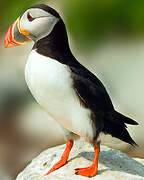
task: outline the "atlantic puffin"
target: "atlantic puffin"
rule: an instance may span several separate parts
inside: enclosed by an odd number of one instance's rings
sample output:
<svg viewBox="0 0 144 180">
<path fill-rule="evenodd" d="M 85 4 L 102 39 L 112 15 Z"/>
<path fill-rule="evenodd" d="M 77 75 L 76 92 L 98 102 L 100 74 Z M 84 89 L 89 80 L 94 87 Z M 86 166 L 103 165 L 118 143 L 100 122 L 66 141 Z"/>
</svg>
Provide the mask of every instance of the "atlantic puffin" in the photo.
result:
<svg viewBox="0 0 144 180">
<path fill-rule="evenodd" d="M 92 73 L 76 60 L 70 49 L 65 25 L 62 19 L 56 10 L 44 4 L 39 4 L 31 7 L 24 12 L 11 26 L 7 32 L 4 41 L 5 48 L 10 47 L 19 46 L 27 43 L 33 41 L 34 45 L 28 58 L 25 69 L 25 79 L 30 90 L 36 100 L 45 111 L 57 121 L 63 128 L 66 141 L 67 141 L 65 150 L 61 157 L 60 161 L 55 164 L 47 173 L 47 175 L 65 165 L 68 159 L 71 148 L 72 149 L 74 141 L 80 137 L 84 138 L 89 143 L 93 146 L 95 155 L 91 166 L 84 168 L 79 168 L 75 169 L 75 174 L 87 177 L 92 177 L 96 175 L 98 171 L 98 159 L 100 151 L 101 138 L 100 134 L 110 135 L 134 146 L 138 146 L 128 133 L 126 124 L 138 125 L 137 122 L 123 115 L 115 110 L 109 95 L 101 81 Z"/>
</svg>

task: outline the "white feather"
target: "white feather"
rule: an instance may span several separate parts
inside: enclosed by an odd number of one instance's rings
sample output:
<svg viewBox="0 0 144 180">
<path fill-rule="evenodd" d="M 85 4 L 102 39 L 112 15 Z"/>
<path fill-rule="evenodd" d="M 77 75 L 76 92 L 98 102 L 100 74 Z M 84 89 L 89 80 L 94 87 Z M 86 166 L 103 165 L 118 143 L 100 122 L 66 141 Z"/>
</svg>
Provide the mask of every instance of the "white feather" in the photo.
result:
<svg viewBox="0 0 144 180">
<path fill-rule="evenodd" d="M 53 118 L 65 128 L 84 138 L 89 141 L 93 141 L 92 140 L 94 136 L 94 131 L 92 122 L 90 119 L 90 111 L 81 106 L 73 88 L 72 87 L 72 81 L 70 69 L 66 66 L 53 59 L 44 56 L 39 54 L 33 50 L 30 54 L 26 65 L 25 74 L 26 81 L 30 90 L 37 101 Z"/>
</svg>

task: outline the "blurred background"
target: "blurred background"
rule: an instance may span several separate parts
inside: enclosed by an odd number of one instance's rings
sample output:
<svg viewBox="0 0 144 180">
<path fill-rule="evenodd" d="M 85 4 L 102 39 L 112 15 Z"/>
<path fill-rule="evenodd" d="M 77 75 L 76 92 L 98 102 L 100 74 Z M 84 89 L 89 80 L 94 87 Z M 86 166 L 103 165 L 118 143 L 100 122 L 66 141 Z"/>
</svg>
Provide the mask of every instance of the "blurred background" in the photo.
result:
<svg viewBox="0 0 144 180">
<path fill-rule="evenodd" d="M 10 25 L 30 6 L 37 3 L 45 3 L 51 6 L 57 10 L 63 18 L 67 28 L 70 44 L 72 51 L 78 60 L 101 79 L 110 95 L 116 109 L 139 122 L 139 126 L 128 126 L 129 131 L 139 146 L 136 150 L 125 143 L 123 143 L 109 137 L 105 138 L 105 143 L 109 146 L 120 150 L 132 156 L 137 157 L 144 158 L 144 109 L 144 80 L 143 82 L 144 73 L 144 1 L 124 0 L 47 0 L 43 1 L 37 0 L 27 0 L 23 1 L 13 0 L 0 0 L 0 56 L 0 179 L 7 180 L 13 180 L 19 172 L 37 155 L 44 149 L 64 143 L 63 134 L 60 126 L 40 108 L 32 97 L 26 85 L 24 78 L 24 69 L 27 58 L 33 44 L 26 46 L 8 49 L 4 49 L 3 42 L 5 34 Z"/>
</svg>

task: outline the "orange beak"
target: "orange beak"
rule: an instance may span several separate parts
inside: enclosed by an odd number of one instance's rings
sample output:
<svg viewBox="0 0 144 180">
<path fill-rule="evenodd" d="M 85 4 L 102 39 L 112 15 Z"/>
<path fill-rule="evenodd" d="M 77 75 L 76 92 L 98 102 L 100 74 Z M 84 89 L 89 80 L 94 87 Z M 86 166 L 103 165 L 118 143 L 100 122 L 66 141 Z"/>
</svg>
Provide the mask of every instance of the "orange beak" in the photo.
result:
<svg viewBox="0 0 144 180">
<path fill-rule="evenodd" d="M 20 18 L 18 18 L 10 27 L 7 32 L 4 40 L 4 44 L 5 48 L 13 47 L 16 46 L 20 46 L 26 44 L 32 40 L 27 36 L 30 34 L 27 30 L 25 30 L 21 29 L 20 26 Z"/>
</svg>

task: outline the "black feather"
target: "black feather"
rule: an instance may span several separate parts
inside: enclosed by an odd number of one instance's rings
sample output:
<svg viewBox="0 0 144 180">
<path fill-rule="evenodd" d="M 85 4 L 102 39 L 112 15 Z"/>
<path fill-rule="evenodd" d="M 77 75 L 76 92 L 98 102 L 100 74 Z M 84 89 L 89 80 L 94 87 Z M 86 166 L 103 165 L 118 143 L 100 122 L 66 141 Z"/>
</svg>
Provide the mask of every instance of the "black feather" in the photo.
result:
<svg viewBox="0 0 144 180">
<path fill-rule="evenodd" d="M 102 131 L 106 134 L 110 134 L 114 137 L 121 139 L 121 140 L 134 146 L 138 146 L 137 145 L 131 137 L 124 124 L 120 124 L 114 123 L 106 119 L 104 123 L 104 127 Z"/>
<path fill-rule="evenodd" d="M 135 125 L 138 125 L 138 123 L 132 119 L 128 117 L 127 117 L 120 113 L 115 111 L 118 117 L 119 115 L 120 119 L 124 122 L 123 123 Z"/>
<path fill-rule="evenodd" d="M 97 133 L 103 132 L 105 134 L 109 134 L 113 137 L 119 138 L 121 140 L 134 146 L 138 146 L 137 145 L 131 137 L 128 131 L 127 132 L 127 127 L 124 122 L 124 121 L 131 123 L 136 123 L 136 122 L 130 119 L 131 121 L 129 122 L 129 118 L 128 117 L 126 121 L 126 117 L 115 111 L 109 111 L 111 112 L 101 113 L 96 113 L 93 115 L 93 119 L 96 125 L 97 131 Z M 124 120 L 123 118 L 124 116 Z M 97 135 L 98 137 L 98 134 Z"/>
</svg>

